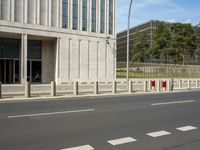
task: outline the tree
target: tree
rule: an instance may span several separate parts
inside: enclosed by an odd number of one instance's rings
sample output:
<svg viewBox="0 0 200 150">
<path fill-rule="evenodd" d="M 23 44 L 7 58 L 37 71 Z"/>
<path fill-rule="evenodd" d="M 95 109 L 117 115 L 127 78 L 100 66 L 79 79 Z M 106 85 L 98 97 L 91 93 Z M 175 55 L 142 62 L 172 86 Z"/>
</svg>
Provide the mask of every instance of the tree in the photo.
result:
<svg viewBox="0 0 200 150">
<path fill-rule="evenodd" d="M 134 38 L 133 48 L 133 52 L 132 50 L 133 55 L 131 61 L 134 62 L 144 62 L 145 58 L 145 50 L 146 52 L 149 47 L 149 44 L 146 38 L 146 36 L 144 32 L 136 32 L 136 34 L 134 34 L 133 40 Z"/>
<path fill-rule="evenodd" d="M 156 29 L 154 31 L 153 35 L 153 39 L 151 47 L 149 49 L 147 54 L 148 54 L 157 58 L 163 58 L 167 55 L 171 54 L 172 50 L 171 52 L 170 39 L 171 39 L 170 32 L 170 24 L 165 23 L 163 22 L 159 22 L 159 20 L 156 24 Z"/>
<path fill-rule="evenodd" d="M 198 58 L 199 64 L 200 62 L 200 25 L 198 25 L 194 28 L 195 30 L 195 34 L 196 40 L 195 44 L 196 42 L 196 50 L 195 54 Z"/>
</svg>

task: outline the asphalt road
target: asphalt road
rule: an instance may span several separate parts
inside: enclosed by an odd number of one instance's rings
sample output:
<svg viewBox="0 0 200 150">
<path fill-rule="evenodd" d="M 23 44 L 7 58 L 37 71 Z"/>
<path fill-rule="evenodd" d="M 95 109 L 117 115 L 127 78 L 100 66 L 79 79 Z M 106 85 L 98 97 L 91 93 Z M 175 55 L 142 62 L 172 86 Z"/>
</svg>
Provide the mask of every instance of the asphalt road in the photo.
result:
<svg viewBox="0 0 200 150">
<path fill-rule="evenodd" d="M 0 150 L 59 150 L 63 149 L 68 150 L 147 150 L 200 150 L 200 91 L 194 91 L 194 92 L 176 93 L 167 94 L 149 95 L 133 96 L 86 98 L 69 99 L 31 102 L 18 102 L 0 103 Z"/>
</svg>

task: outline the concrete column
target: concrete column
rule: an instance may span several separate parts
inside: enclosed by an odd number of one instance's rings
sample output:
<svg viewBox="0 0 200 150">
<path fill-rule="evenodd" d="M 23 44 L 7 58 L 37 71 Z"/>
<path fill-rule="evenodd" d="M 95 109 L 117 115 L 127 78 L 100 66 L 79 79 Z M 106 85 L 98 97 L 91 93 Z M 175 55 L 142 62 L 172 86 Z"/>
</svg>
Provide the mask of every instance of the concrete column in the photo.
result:
<svg viewBox="0 0 200 150">
<path fill-rule="evenodd" d="M 100 1 L 98 0 L 96 2 L 96 32 L 99 33 L 100 33 Z"/>
<path fill-rule="evenodd" d="M 15 0 L 15 21 L 17 22 L 21 22 L 22 24 L 23 20 L 23 15 L 24 11 L 23 8 L 24 10 L 24 5 L 23 0 Z"/>
<path fill-rule="evenodd" d="M 27 65 L 28 49 L 27 50 L 28 41 L 27 34 L 22 34 L 21 39 L 21 84 L 25 84 L 26 81 L 27 83 Z"/>
<path fill-rule="evenodd" d="M 148 90 L 148 81 L 144 81 L 143 86 L 144 93 L 145 92 L 149 91 Z"/>
<path fill-rule="evenodd" d="M 52 27 L 51 26 L 51 18 L 52 12 L 51 14 L 52 10 L 52 1 L 50 0 L 48 0 L 48 26 Z"/>
<path fill-rule="evenodd" d="M 81 32 L 82 30 L 82 0 L 79 0 L 78 3 L 79 3 L 78 8 L 79 9 L 78 12 L 78 21 L 79 19 L 78 28 Z"/>
<path fill-rule="evenodd" d="M 27 16 L 28 20 L 27 22 L 31 24 L 35 24 L 36 22 L 36 7 L 35 3 L 36 5 L 36 0 L 28 0 L 28 18 Z"/>
<path fill-rule="evenodd" d="M 108 29 L 109 24 L 109 20 L 108 22 L 109 18 L 109 1 L 107 0 L 105 0 L 105 34 L 106 34 L 110 33 L 108 31 L 109 27 Z"/>
<path fill-rule="evenodd" d="M 27 22 L 28 16 L 27 18 L 28 12 L 27 14 L 28 10 L 28 5 L 27 0 L 24 0 L 24 4 L 23 15 L 23 23 L 27 23 Z"/>
<path fill-rule="evenodd" d="M 128 93 L 131 94 L 133 90 L 132 85 L 132 81 L 129 81 L 129 85 L 128 90 L 129 88 Z"/>
<path fill-rule="evenodd" d="M 14 17 L 15 13 L 14 15 L 15 5 L 15 0 L 11 0 L 10 3 L 11 1 L 10 8 L 11 6 L 10 10 L 11 8 L 10 13 L 10 21 L 14 21 Z M 1 7 L 1 3 L 0 5 Z"/>
<path fill-rule="evenodd" d="M 79 95 L 78 94 L 78 81 L 74 81 L 74 91 L 73 91 L 75 96 Z"/>
<path fill-rule="evenodd" d="M 87 0 L 87 31 L 90 32 L 91 30 L 91 0 Z"/>
<path fill-rule="evenodd" d="M 55 77 L 56 83 L 60 83 L 60 47 L 61 43 L 60 45 L 61 39 L 59 38 L 57 38 L 56 43 L 56 61 L 55 59 L 56 64 L 55 73 Z"/>
<path fill-rule="evenodd" d="M 0 100 L 2 97 L 2 83 L 0 81 Z"/>
<path fill-rule="evenodd" d="M 117 91 L 116 87 L 117 83 L 116 81 L 113 81 L 112 86 L 112 92 L 114 95 Z"/>
<path fill-rule="evenodd" d="M 47 6 L 48 8 L 47 4 L 47 0 L 40 0 L 40 25 L 48 26 L 47 25 Z M 58 0 L 53 0 L 53 2 L 56 2 Z M 52 7 L 56 9 L 56 6 L 54 6 Z"/>
<path fill-rule="evenodd" d="M 113 0 L 113 35 L 116 35 L 116 4 L 117 6 L 116 0 Z"/>
<path fill-rule="evenodd" d="M 59 9 L 58 7 L 59 11 L 59 21 L 58 19 L 59 23 L 58 21 L 58 27 L 61 28 L 62 28 L 62 0 L 59 0 Z"/>
<path fill-rule="evenodd" d="M 1 12 L 2 10 L 1 15 L 1 19 L 3 20 L 10 21 L 10 0 L 1 0 L 1 10 L 2 8 Z"/>
<path fill-rule="evenodd" d="M 36 0 L 36 24 L 39 25 L 40 23 L 40 0 Z"/>
<path fill-rule="evenodd" d="M 54 81 L 52 81 L 51 84 L 51 97 L 56 96 L 56 85 Z"/>
<path fill-rule="evenodd" d="M 72 3 L 73 5 L 72 0 L 69 0 L 68 3 L 68 9 L 69 13 L 68 20 L 68 28 L 71 29 L 72 29 L 73 18 L 72 14 L 73 16 L 72 9 Z"/>
<path fill-rule="evenodd" d="M 31 93 L 30 82 L 26 82 L 25 85 L 25 98 L 29 98 L 31 95 Z"/>
<path fill-rule="evenodd" d="M 58 19 L 59 8 L 58 10 L 59 6 L 59 2 L 58 4 L 59 0 L 52 0 L 52 11 L 51 18 L 52 16 L 51 21 L 52 28 L 53 27 L 58 27 L 58 23 L 59 17 Z"/>
<path fill-rule="evenodd" d="M 97 95 L 98 93 L 98 81 L 95 81 L 94 84 L 94 95 Z"/>
</svg>

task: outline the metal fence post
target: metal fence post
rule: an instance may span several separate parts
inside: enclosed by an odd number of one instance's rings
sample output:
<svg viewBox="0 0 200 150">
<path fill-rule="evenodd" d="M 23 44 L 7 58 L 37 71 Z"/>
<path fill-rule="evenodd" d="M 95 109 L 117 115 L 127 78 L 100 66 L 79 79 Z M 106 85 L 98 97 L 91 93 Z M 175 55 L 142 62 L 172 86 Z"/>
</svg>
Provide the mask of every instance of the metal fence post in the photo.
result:
<svg viewBox="0 0 200 150">
<path fill-rule="evenodd" d="M 54 96 L 56 96 L 56 85 L 54 81 L 52 81 L 51 84 L 51 94 L 52 98 Z"/>
<path fill-rule="evenodd" d="M 116 81 L 113 81 L 112 86 L 112 93 L 115 94 L 116 92 Z"/>
<path fill-rule="evenodd" d="M 2 83 L 0 81 L 0 100 L 2 97 Z"/>
<path fill-rule="evenodd" d="M 78 94 L 78 81 L 74 81 L 74 95 L 77 96 Z"/>
<path fill-rule="evenodd" d="M 128 90 L 129 94 L 131 94 L 133 90 L 132 87 L 132 81 L 129 81 L 129 92 Z"/>
<path fill-rule="evenodd" d="M 95 81 L 94 84 L 94 95 L 97 95 L 98 93 L 98 81 Z"/>
<path fill-rule="evenodd" d="M 30 86 L 30 82 L 25 82 L 25 98 L 29 98 L 31 95 L 31 91 L 29 90 L 31 90 Z"/>
</svg>

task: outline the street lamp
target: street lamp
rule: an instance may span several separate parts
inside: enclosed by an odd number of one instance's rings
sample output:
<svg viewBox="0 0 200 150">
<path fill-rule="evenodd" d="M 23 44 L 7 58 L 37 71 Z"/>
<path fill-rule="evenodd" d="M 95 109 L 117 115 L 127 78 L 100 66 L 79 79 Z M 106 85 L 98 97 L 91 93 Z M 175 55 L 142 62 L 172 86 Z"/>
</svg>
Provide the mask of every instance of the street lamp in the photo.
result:
<svg viewBox="0 0 200 150">
<path fill-rule="evenodd" d="M 130 17 L 132 5 L 133 0 L 131 0 L 130 3 L 128 17 L 128 23 L 127 36 L 127 83 L 128 85 L 129 77 L 129 43 L 130 37 L 129 39 L 130 36 L 130 32 L 129 34 L 130 30 L 129 32 L 130 28 Z"/>
</svg>

